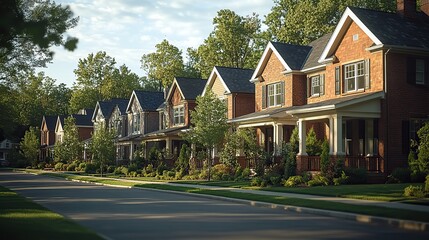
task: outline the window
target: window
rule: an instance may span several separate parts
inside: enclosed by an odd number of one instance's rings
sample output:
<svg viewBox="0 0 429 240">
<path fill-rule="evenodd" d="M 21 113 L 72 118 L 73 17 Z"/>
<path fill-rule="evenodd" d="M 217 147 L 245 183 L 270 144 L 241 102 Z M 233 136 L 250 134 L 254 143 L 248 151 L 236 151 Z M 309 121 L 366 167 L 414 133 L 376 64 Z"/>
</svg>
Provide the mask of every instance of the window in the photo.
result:
<svg viewBox="0 0 429 240">
<path fill-rule="evenodd" d="M 182 106 L 178 106 L 180 107 L 175 107 L 174 110 L 174 125 L 180 125 L 184 124 L 184 107 Z"/>
<path fill-rule="evenodd" d="M 425 84 L 425 61 L 422 59 L 416 59 L 416 76 L 415 83 L 418 84 Z"/>
<path fill-rule="evenodd" d="M 283 104 L 283 84 L 281 83 L 274 83 L 276 84 L 271 84 L 267 86 L 268 88 L 268 107 L 277 106 Z"/>
<path fill-rule="evenodd" d="M 315 76 L 310 78 L 311 84 L 311 96 L 318 95 L 320 94 L 320 76 L 318 75 L 319 76 Z"/>
<path fill-rule="evenodd" d="M 366 62 L 363 61 L 359 62 L 346 65 L 345 66 L 345 92 L 349 92 L 354 91 L 365 89 L 365 63 Z"/>
<path fill-rule="evenodd" d="M 140 133 L 140 113 L 138 112 L 134 113 L 133 114 L 133 133 Z"/>
</svg>

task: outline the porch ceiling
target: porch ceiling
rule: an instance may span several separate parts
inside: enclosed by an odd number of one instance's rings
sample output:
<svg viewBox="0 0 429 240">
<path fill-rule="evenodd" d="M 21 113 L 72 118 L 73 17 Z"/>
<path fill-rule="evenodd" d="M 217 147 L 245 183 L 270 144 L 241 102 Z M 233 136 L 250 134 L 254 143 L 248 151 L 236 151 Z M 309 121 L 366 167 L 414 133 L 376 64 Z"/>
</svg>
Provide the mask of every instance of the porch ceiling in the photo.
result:
<svg viewBox="0 0 429 240">
<path fill-rule="evenodd" d="M 290 114 L 286 113 L 288 109 L 292 109 L 294 107 L 281 107 L 279 108 L 267 109 L 262 111 L 249 114 L 245 115 L 229 120 L 228 123 L 234 123 L 239 125 L 239 126 L 251 124 L 254 125 L 263 125 L 272 124 L 273 122 L 278 123 L 291 124 L 295 124 L 297 119 L 293 118 Z"/>
</svg>

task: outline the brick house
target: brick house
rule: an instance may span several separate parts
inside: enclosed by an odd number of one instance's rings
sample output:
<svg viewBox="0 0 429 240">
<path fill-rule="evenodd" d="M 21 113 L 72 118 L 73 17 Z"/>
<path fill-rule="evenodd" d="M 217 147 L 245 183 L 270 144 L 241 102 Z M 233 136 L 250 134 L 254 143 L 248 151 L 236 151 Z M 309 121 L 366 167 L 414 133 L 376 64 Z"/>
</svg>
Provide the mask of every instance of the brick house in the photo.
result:
<svg viewBox="0 0 429 240">
<path fill-rule="evenodd" d="M 136 151 L 140 149 L 141 143 L 145 134 L 158 130 L 159 116 L 157 109 L 162 103 L 164 100 L 164 94 L 161 92 L 154 92 L 134 90 L 130 98 L 125 111 L 127 113 L 127 117 L 122 119 L 122 126 L 126 134 L 119 138 L 117 142 L 117 149 L 120 149 L 118 154 L 119 160 L 132 160 Z M 122 109 L 120 114 L 123 114 Z"/>
<path fill-rule="evenodd" d="M 64 127 L 65 119 L 69 117 L 73 117 L 75 120 L 75 124 L 77 128 L 78 132 L 78 136 L 80 141 L 84 141 L 90 139 L 92 135 L 93 129 L 93 124 L 91 120 L 91 119 L 93 115 L 93 110 L 91 109 L 85 109 L 78 114 L 64 115 L 57 116 L 57 118 L 55 128 L 55 143 L 60 143 L 63 141 L 64 131 Z"/>
<path fill-rule="evenodd" d="M 251 77 L 254 71 L 253 69 L 245 69 L 215 66 L 212 71 L 205 85 L 202 95 L 204 95 L 206 91 L 211 90 L 220 99 L 226 102 L 228 111 L 227 115 L 229 120 L 246 114 L 255 112 L 255 95 L 254 97 L 255 90 L 254 85 L 248 81 Z"/>
<path fill-rule="evenodd" d="M 40 157 L 39 161 L 46 161 L 47 156 L 48 157 L 52 159 L 53 155 L 53 149 L 55 142 L 55 131 L 56 123 L 58 116 L 43 116 L 41 125 L 40 130 L 40 152 L 39 157 Z"/>
<path fill-rule="evenodd" d="M 328 34 L 305 46 L 276 43 L 269 43 L 251 79 L 255 84 L 255 113 L 230 120 L 240 127 L 256 127 L 261 144 L 265 145 L 266 150 L 276 154 L 281 146 L 281 142 L 288 139 L 291 128 L 298 126 L 300 140 L 297 167 L 298 172 L 305 171 L 320 170 L 320 158 L 307 155 L 305 142 L 306 134 L 310 127 L 314 128 L 319 139 L 328 139 L 331 157 L 345 156 L 346 167 L 362 167 L 381 176 L 385 176 L 395 168 L 407 166 L 410 139 L 415 139 L 417 130 L 429 117 L 429 32 L 429 1 L 422 1 L 421 11 L 416 11 L 415 1 L 398 1 L 396 14 L 356 8 L 347 8 L 332 34 Z"/>
<path fill-rule="evenodd" d="M 189 128 L 190 124 L 190 111 L 195 109 L 196 103 L 196 97 L 202 94 L 206 81 L 202 79 L 177 77 L 173 81 L 173 82 L 165 97 L 165 102 L 164 102 L 158 106 L 159 122 L 158 131 L 151 132 L 145 135 L 143 140 L 146 150 L 146 154 L 153 147 L 163 150 L 167 159 L 176 159 L 184 142 L 180 134 L 182 132 Z"/>
</svg>

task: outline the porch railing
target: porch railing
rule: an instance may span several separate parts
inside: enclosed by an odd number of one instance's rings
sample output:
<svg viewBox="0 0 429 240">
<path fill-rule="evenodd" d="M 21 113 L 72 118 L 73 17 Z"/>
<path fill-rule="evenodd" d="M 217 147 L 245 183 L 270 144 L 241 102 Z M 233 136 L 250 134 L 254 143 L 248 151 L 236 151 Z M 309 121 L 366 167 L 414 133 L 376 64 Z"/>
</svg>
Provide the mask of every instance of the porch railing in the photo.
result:
<svg viewBox="0 0 429 240">
<path fill-rule="evenodd" d="M 379 156 L 345 156 L 344 166 L 351 168 L 364 168 L 369 172 L 373 172 L 378 173 L 383 172 L 383 158 Z M 300 171 L 320 171 L 320 156 L 299 156 L 300 160 Z M 336 161 L 337 157 L 331 155 L 331 161 Z"/>
</svg>

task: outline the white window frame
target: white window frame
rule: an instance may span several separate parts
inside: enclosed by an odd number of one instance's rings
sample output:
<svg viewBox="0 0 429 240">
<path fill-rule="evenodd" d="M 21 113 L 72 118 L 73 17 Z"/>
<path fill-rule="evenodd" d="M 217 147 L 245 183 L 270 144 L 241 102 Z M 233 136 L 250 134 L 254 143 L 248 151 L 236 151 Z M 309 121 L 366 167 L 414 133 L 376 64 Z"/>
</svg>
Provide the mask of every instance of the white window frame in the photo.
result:
<svg viewBox="0 0 429 240">
<path fill-rule="evenodd" d="M 344 66 L 344 76 L 345 92 L 352 92 L 362 90 L 366 89 L 365 88 L 365 61 L 361 61 L 349 64 L 348 64 Z M 353 89 L 349 84 L 349 83 L 353 84 Z M 360 82 L 361 86 L 358 86 Z"/>
<path fill-rule="evenodd" d="M 311 96 L 320 96 L 320 92 L 321 82 L 320 75 L 318 75 L 310 77 L 311 85 Z M 317 91 L 315 90 L 318 89 Z"/>
<path fill-rule="evenodd" d="M 422 59 L 416 59 L 416 67 L 415 72 L 416 70 L 416 76 L 415 83 L 420 85 L 424 85 L 425 83 L 425 61 Z"/>
<path fill-rule="evenodd" d="M 182 105 L 180 106 L 175 106 L 173 109 L 173 125 L 175 126 L 184 125 L 185 121 L 184 120 L 185 116 L 184 112 L 184 106 Z"/>
<path fill-rule="evenodd" d="M 139 112 L 134 112 L 133 115 L 133 133 L 135 133 L 139 134 L 140 132 L 140 123 L 141 119 L 140 119 L 141 117 Z"/>
<path fill-rule="evenodd" d="M 281 82 L 277 83 L 271 84 L 267 86 L 267 107 L 271 107 L 280 106 L 282 101 L 283 88 L 282 90 L 281 87 L 282 85 Z"/>
</svg>

